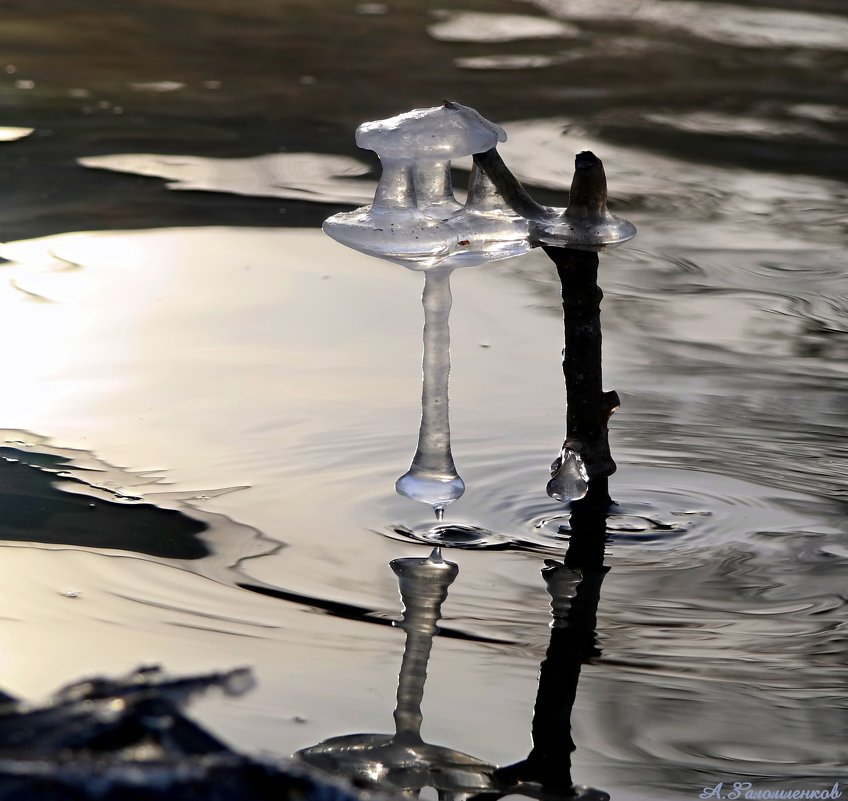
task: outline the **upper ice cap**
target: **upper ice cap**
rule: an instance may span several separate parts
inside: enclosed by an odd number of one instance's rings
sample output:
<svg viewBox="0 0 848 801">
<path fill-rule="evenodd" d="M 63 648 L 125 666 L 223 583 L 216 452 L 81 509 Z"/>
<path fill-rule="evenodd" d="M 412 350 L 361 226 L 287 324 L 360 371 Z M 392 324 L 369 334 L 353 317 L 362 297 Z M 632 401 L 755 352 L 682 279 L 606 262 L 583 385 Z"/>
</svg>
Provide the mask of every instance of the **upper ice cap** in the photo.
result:
<svg viewBox="0 0 848 801">
<path fill-rule="evenodd" d="M 483 117 L 475 109 L 450 101 L 446 101 L 442 106 L 413 110 L 388 119 L 362 123 L 356 130 L 356 142 L 359 147 L 374 151 L 381 159 L 411 161 L 422 159 L 442 161 L 488 151 L 507 138 L 504 130 Z"/>
</svg>

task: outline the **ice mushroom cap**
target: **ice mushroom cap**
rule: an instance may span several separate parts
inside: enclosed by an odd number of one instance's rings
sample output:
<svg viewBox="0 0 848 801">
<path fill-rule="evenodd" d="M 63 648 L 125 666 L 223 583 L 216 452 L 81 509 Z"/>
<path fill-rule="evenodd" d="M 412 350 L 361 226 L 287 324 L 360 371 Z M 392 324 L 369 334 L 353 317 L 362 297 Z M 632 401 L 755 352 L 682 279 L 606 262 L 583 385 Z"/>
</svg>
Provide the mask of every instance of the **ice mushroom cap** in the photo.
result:
<svg viewBox="0 0 848 801">
<path fill-rule="evenodd" d="M 486 151 L 507 139 L 503 129 L 481 116 L 475 109 L 450 101 L 446 101 L 442 106 L 413 110 L 387 119 L 363 123 L 356 130 L 356 142 L 359 147 L 373 151 L 384 161 L 448 160 Z"/>
</svg>

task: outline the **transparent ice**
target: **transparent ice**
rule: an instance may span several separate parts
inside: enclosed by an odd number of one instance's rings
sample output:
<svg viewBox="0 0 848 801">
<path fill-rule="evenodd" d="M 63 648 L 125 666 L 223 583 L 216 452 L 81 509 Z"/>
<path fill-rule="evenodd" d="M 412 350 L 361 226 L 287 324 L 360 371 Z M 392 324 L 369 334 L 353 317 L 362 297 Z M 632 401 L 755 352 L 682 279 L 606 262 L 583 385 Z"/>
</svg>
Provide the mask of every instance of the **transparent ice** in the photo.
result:
<svg viewBox="0 0 848 801">
<path fill-rule="evenodd" d="M 440 522 L 446 506 L 462 496 L 466 486 L 457 471 L 451 451 L 448 408 L 450 276 L 453 269 L 520 255 L 540 245 L 595 251 L 619 245 L 635 235 L 635 226 L 609 213 L 606 203 L 606 181 L 601 160 L 588 151 L 578 154 L 567 208 L 544 207 L 530 198 L 496 153 L 496 145 L 506 140 L 505 131 L 470 108 L 447 100 L 442 106 L 414 110 L 388 119 L 364 123 L 356 131 L 357 144 L 378 154 L 383 170 L 371 205 L 329 217 L 322 228 L 329 236 L 356 250 L 425 272 L 423 303 L 425 312 L 422 411 L 417 450 L 408 471 L 395 482 L 398 494 L 431 505 Z M 565 446 L 553 466 L 548 495 L 563 502 L 584 498 L 588 490 L 588 476 L 580 455 Z M 465 205 L 454 197 L 451 181 L 451 159 L 475 155 Z"/>
<path fill-rule="evenodd" d="M 636 236 L 636 229 L 633 224 L 610 213 L 607 206 L 607 185 L 602 163 L 592 152 L 584 151 L 576 155 L 574 175 L 570 189 L 567 209 L 548 209 L 546 214 L 531 224 L 533 236 L 542 244 L 596 252 L 605 249 L 616 247 Z"/>
<path fill-rule="evenodd" d="M 440 521 L 446 506 L 461 497 L 465 489 L 465 484 L 457 472 L 451 451 L 448 397 L 448 386 L 450 367 L 450 345 L 449 318 L 452 301 L 450 285 L 451 268 L 444 267 L 425 272 L 425 284 L 422 299 L 424 310 L 424 335 L 422 412 L 417 449 L 409 470 L 396 481 L 396 490 L 400 495 L 431 505 Z"/>
<path fill-rule="evenodd" d="M 633 224 L 610 213 L 605 203 L 590 205 L 570 201 L 567 208 L 549 208 L 542 214 L 530 221 L 530 234 L 535 244 L 598 252 L 616 247 L 635 237 L 636 229 Z"/>
<path fill-rule="evenodd" d="M 577 452 L 564 445 L 560 453 L 551 466 L 551 478 L 547 485 L 547 495 L 561 502 L 567 502 L 584 498 L 588 491 L 588 474 L 582 459 Z"/>
<path fill-rule="evenodd" d="M 385 120 L 363 123 L 356 131 L 356 141 L 360 147 L 374 151 L 380 157 L 382 172 L 372 205 L 335 215 L 324 222 L 324 231 L 339 242 L 365 253 L 390 260 L 416 270 L 479 264 L 523 254 L 529 250 L 528 222 L 508 209 L 482 173 L 473 173 L 466 203 L 461 205 L 454 197 L 450 173 L 451 160 L 489 150 L 507 138 L 503 129 L 486 120 L 474 110 L 457 103 L 447 102 L 443 106 L 414 110 Z"/>
</svg>

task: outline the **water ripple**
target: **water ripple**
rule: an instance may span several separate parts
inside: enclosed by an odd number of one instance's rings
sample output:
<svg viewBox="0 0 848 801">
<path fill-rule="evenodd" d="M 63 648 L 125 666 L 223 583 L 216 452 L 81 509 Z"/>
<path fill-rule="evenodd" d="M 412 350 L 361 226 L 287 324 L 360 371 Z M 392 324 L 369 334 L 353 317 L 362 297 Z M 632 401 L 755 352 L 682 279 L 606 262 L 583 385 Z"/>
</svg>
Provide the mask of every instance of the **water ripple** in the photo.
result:
<svg viewBox="0 0 848 801">
<path fill-rule="evenodd" d="M 363 162 L 343 156 L 308 153 L 275 153 L 246 158 L 210 158 L 188 155 L 145 154 L 141 153 L 84 157 L 77 160 L 80 166 L 167 179 L 169 189 L 233 193 L 240 195 L 287 198 L 322 203 L 348 203 L 355 206 L 370 202 L 373 198 L 374 183 L 357 179 L 371 171 Z"/>
<path fill-rule="evenodd" d="M 691 2 L 684 0 L 631 0 L 624 2 L 617 0 L 533 0 L 533 4 L 557 18 L 572 21 L 590 20 L 611 22 L 621 20 L 636 21 L 660 28 L 683 31 L 688 35 L 723 45 L 751 47 L 788 47 L 848 50 L 848 20 L 838 15 L 762 8 L 743 8 L 725 3 Z"/>
<path fill-rule="evenodd" d="M 614 555 L 620 549 L 644 551 L 644 558 L 632 552 L 630 558 L 657 559 L 655 549 L 665 555 L 659 557 L 666 563 L 683 558 L 669 556 L 675 552 L 695 553 L 697 559 L 705 559 L 708 551 L 740 540 L 755 543 L 761 532 L 794 536 L 812 520 L 821 519 L 822 503 L 811 497 L 769 488 L 715 474 L 692 471 L 623 465 L 611 481 L 614 503 L 607 521 L 608 546 Z M 416 523 L 393 523 L 378 530 L 385 536 L 451 548 L 520 551 L 553 555 L 562 554 L 571 537 L 568 508 L 544 496 L 541 472 L 531 459 L 521 459 L 498 469 L 487 463 L 468 463 L 466 470 L 470 490 L 444 523 L 437 524 L 421 512 Z M 728 574 L 738 569 L 731 561 L 724 566 Z M 389 507 L 396 513 L 401 505 L 396 500 Z"/>
<path fill-rule="evenodd" d="M 437 11 L 433 14 L 440 20 L 428 27 L 428 33 L 437 40 L 447 42 L 503 42 L 519 40 L 575 37 L 579 31 L 576 27 L 547 17 L 513 14 L 503 14 L 460 11 Z"/>
</svg>

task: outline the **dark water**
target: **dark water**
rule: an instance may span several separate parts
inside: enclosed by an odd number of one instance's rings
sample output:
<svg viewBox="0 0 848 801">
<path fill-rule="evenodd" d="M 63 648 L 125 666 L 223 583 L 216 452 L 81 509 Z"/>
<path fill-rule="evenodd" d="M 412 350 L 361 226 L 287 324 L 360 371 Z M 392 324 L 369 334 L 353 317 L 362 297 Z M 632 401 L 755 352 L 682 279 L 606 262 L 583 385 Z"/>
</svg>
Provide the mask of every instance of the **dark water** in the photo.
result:
<svg viewBox="0 0 848 801">
<path fill-rule="evenodd" d="M 848 12 L 838 0 L 711 3 L 682 0 L 471 2 L 443 12 L 419 3 L 109 3 L 55 1 L 8 3 L 0 16 L 0 160 L 4 176 L 0 297 L 6 366 L 2 403 L 2 572 L 7 601 L 0 617 L 0 687 L 33 698 L 83 672 L 127 670 L 145 660 L 188 671 L 253 664 L 260 683 L 253 695 L 200 708 L 203 720 L 240 747 L 284 756 L 346 734 L 381 733 L 356 747 L 387 747 L 406 637 L 402 703 L 412 704 L 427 663 L 422 729 L 433 765 L 464 765 L 465 782 L 528 756 L 534 709 L 560 709 L 549 729 L 565 781 L 572 738 L 570 779 L 621 799 L 692 798 L 718 783 L 751 782 L 754 789 L 824 789 L 848 783 L 846 664 L 848 296 L 844 251 L 848 217 Z M 352 141 L 356 123 L 440 102 L 446 96 L 472 105 L 507 129 L 503 158 L 542 202 L 564 204 L 574 153 L 589 147 L 605 160 L 612 206 L 640 229 L 635 242 L 601 257 L 606 384 L 623 398 L 610 426 L 617 469 L 604 563 L 571 555 L 573 574 L 558 570 L 569 623 L 552 629 L 544 559 L 563 559 L 574 528 L 568 511 L 544 490 L 563 436 L 562 329 L 556 273 L 541 251 L 490 267 L 457 271 L 453 283 L 451 409 L 454 457 L 467 488 L 436 533 L 430 510 L 392 492 L 414 451 L 420 400 L 421 277 L 338 247 L 317 230 L 326 215 L 369 200 L 378 168 Z M 386 623 L 401 616 L 392 559 L 427 556 L 434 540 L 460 568 L 440 609 L 442 635 L 427 643 L 437 610 L 410 602 L 401 632 Z"/>
</svg>

